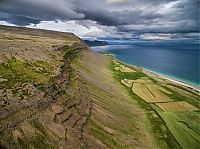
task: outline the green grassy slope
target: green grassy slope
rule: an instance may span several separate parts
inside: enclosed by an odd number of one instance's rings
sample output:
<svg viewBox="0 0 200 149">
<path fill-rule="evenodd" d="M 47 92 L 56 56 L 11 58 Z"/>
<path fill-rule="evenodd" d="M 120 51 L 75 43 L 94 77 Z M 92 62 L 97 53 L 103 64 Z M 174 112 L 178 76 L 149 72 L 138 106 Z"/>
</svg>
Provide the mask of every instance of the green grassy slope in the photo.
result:
<svg viewBox="0 0 200 149">
<path fill-rule="evenodd" d="M 38 149 L 55 148 L 87 148 L 112 148 L 116 149 L 137 148 L 180 148 L 176 141 L 180 139 L 183 143 L 187 137 L 183 137 L 179 134 L 183 127 L 191 128 L 196 132 L 188 131 L 195 139 L 199 132 L 198 121 L 191 121 L 199 116 L 199 112 L 181 113 L 164 113 L 156 106 L 145 102 L 130 89 L 121 84 L 121 79 L 125 78 L 134 80 L 143 77 L 147 77 L 155 83 L 159 83 L 154 78 L 150 77 L 138 70 L 137 73 L 130 73 L 114 71 L 113 57 L 97 53 L 93 51 L 82 42 L 79 38 L 72 34 L 51 31 L 12 27 L 0 26 L 0 126 L 0 148 L 34 148 Z M 192 92 L 187 92 L 187 94 L 181 94 L 169 95 L 179 101 L 184 96 L 187 102 L 199 108 L 199 105 L 195 103 L 199 96 Z M 179 125 L 175 117 L 177 117 L 184 121 Z M 165 87 L 174 93 L 174 85 L 171 88 Z M 172 114 L 173 120 L 169 120 Z"/>
<path fill-rule="evenodd" d="M 106 56 L 90 51 L 85 51 L 82 56 L 80 60 L 74 62 L 73 67 L 82 72 L 80 73 L 86 78 L 87 82 L 87 86 L 91 97 L 93 102 L 92 103 L 91 119 L 90 120 L 86 131 L 90 134 L 88 138 L 92 137 L 93 139 L 98 140 L 97 142 L 104 148 L 167 148 L 166 140 L 158 139 L 156 140 L 154 134 L 151 123 L 148 118 L 148 115 L 138 102 L 137 100 L 133 100 L 133 97 L 125 87 L 117 80 L 113 71 L 112 57 Z M 96 146 L 90 142 L 89 145 L 93 148 Z"/>
<path fill-rule="evenodd" d="M 84 83 L 84 78 L 80 77 L 78 73 L 71 66 L 71 61 L 77 57 L 86 47 L 81 41 L 81 40 L 72 34 L 41 30 L 38 30 L 23 28 L 0 26 L 0 46 L 1 50 L 0 57 L 0 148 L 28 148 L 46 148 L 78 148 L 86 146 L 86 142 L 83 137 L 83 130 L 86 124 L 90 114 L 91 101 L 88 97 L 88 92 Z"/>
<path fill-rule="evenodd" d="M 78 38 L 72 34 L 61 33 L 50 31 L 11 27 L 0 26 L 0 46 L 1 50 L 0 57 L 0 148 L 34 148 L 38 149 L 43 148 L 134 148 L 157 148 L 161 145 L 155 141 L 150 123 L 145 112 L 132 98 L 129 93 L 118 81 L 114 79 L 111 64 L 111 58 L 93 52 Z M 164 142 L 162 146 L 167 146 Z"/>
</svg>

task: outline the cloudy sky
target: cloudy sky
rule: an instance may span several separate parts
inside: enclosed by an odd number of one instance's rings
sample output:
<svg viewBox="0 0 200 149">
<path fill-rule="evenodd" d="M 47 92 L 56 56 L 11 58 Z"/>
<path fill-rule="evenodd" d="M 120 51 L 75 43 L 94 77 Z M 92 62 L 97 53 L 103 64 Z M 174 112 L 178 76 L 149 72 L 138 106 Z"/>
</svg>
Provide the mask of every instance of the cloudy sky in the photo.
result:
<svg viewBox="0 0 200 149">
<path fill-rule="evenodd" d="M 72 32 L 81 37 L 100 38 L 128 38 L 151 39 L 194 39 L 199 38 L 199 23 L 200 25 L 199 16 L 199 6 L 200 0 L 0 0 L 0 24 L 9 25 L 13 25 L 48 29 L 68 32 Z"/>
</svg>

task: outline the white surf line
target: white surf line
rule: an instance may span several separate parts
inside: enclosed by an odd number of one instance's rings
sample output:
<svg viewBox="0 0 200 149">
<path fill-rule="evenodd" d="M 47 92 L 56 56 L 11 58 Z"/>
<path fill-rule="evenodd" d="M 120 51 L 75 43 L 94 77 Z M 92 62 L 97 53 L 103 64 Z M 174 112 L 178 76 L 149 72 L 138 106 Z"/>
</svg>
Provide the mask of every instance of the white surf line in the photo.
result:
<svg viewBox="0 0 200 149">
<path fill-rule="evenodd" d="M 167 80 L 172 82 L 173 83 L 179 84 L 193 89 L 199 92 L 200 94 L 200 87 L 195 86 L 188 83 L 184 82 L 181 80 L 175 79 L 165 75 L 155 72 L 145 68 L 143 68 L 144 72 L 145 70 L 146 72 L 151 74 L 155 76 L 156 74 L 156 76 Z"/>
</svg>

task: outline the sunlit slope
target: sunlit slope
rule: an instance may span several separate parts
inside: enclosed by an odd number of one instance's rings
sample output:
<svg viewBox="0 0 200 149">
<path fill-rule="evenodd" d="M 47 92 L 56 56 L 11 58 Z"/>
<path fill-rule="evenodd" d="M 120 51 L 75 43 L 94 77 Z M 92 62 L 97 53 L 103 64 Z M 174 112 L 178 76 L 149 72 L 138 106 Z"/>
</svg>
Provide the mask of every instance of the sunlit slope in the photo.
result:
<svg viewBox="0 0 200 149">
<path fill-rule="evenodd" d="M 154 139 L 150 126 L 144 111 L 140 109 L 126 90 L 120 83 L 114 80 L 111 65 L 111 59 L 91 51 L 79 38 L 72 34 L 63 33 L 51 31 L 12 27 L 0 26 L 0 122 L 0 148 L 34 148 L 38 149 L 43 148 L 95 148 L 99 147 L 104 148 L 131 148 L 135 147 L 144 148 L 157 148 L 157 143 Z"/>
<path fill-rule="evenodd" d="M 75 71 L 71 66 L 71 61 L 79 55 L 83 49 L 87 48 L 76 35 L 50 31 L 11 27 L 0 26 L 0 45 L 1 51 L 0 56 L 1 60 L 0 67 L 0 131 L 1 135 L 0 140 L 0 147 L 5 148 L 78 148 L 86 145 L 83 135 L 84 128 L 90 115 L 91 100 L 88 96 L 88 92 L 85 83 L 84 78 L 80 77 L 78 72 Z"/>
<path fill-rule="evenodd" d="M 75 61 L 73 67 L 79 70 L 86 80 L 90 96 L 92 100 L 91 117 L 86 129 L 86 131 L 90 135 L 85 137 L 92 140 L 88 144 L 91 148 L 95 148 L 96 144 L 97 144 L 103 148 L 160 148 L 162 147 L 167 148 L 166 143 L 161 139 L 159 144 L 159 142 L 155 141 L 153 132 L 152 132 L 149 120 L 147 118 L 146 114 L 139 105 L 132 97 L 128 91 L 114 78 L 113 73 L 112 62 L 112 58 L 107 56 L 90 51 L 84 51 L 82 56 L 80 60 Z"/>
</svg>

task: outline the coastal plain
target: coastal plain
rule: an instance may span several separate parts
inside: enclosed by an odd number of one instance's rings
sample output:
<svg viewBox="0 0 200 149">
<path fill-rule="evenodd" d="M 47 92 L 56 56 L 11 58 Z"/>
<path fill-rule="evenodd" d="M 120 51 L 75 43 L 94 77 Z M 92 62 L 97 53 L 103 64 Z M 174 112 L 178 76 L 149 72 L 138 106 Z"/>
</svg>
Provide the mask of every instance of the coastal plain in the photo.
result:
<svg viewBox="0 0 200 149">
<path fill-rule="evenodd" d="M 177 84 L 168 81 L 164 78 L 157 75 L 147 73 L 141 69 L 137 67 L 133 66 L 128 66 L 133 69 L 133 73 L 125 74 L 121 71 L 114 68 L 115 73 L 120 80 L 121 78 L 121 83 L 131 90 L 133 94 L 139 97 L 137 101 L 141 102 L 141 100 L 145 101 L 156 113 L 161 119 L 163 123 L 170 132 L 178 145 L 179 146 L 170 146 L 173 148 L 182 148 L 186 149 L 191 148 L 200 148 L 200 133 L 199 129 L 200 119 L 200 112 L 199 108 L 200 106 L 199 95 L 199 91 L 193 88 L 189 88 L 185 86 Z M 161 130 L 163 137 L 167 139 L 172 139 L 164 132 L 162 128 Z M 114 67 L 121 67 L 120 62 L 113 62 Z"/>
</svg>

